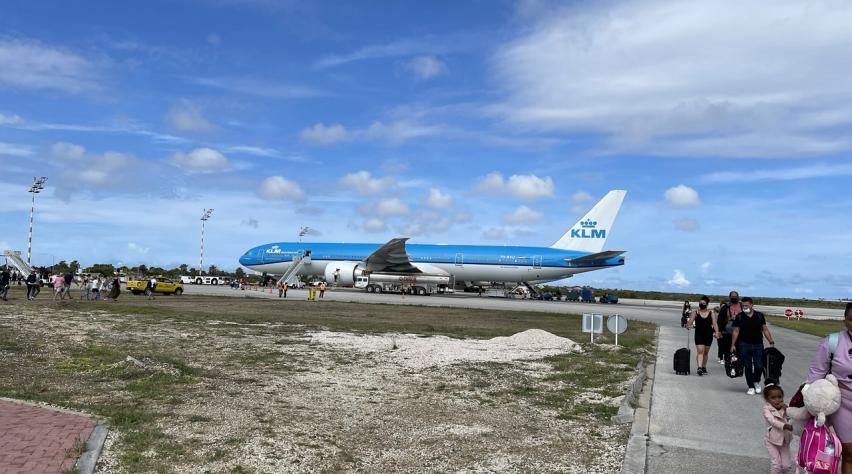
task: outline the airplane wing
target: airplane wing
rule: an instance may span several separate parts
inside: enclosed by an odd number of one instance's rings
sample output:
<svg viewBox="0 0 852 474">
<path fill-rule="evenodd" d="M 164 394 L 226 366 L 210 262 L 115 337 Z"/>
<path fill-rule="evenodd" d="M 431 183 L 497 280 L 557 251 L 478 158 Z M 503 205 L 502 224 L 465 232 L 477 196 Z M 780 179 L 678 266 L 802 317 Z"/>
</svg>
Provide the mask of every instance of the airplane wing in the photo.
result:
<svg viewBox="0 0 852 474">
<path fill-rule="evenodd" d="M 570 263 L 587 263 L 602 260 L 606 260 L 620 255 L 626 252 L 624 251 L 605 251 L 603 252 L 595 253 L 587 255 L 572 259 L 566 260 Z"/>
<path fill-rule="evenodd" d="M 368 256 L 364 261 L 366 270 L 374 272 L 423 273 L 418 268 L 411 264 L 410 260 L 405 248 L 405 243 L 409 238 L 394 238 Z"/>
</svg>

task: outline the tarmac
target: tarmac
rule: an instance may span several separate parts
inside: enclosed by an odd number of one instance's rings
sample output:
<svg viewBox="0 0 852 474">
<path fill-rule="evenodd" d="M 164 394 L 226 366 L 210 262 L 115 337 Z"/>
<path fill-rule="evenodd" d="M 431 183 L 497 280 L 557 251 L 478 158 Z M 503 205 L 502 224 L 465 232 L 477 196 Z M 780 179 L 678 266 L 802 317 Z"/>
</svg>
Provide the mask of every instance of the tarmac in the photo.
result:
<svg viewBox="0 0 852 474">
<path fill-rule="evenodd" d="M 761 395 L 748 396 L 744 378 L 729 379 L 716 361 L 717 348 L 714 342 L 707 365 L 709 376 L 695 376 L 693 333 L 680 328 L 680 303 L 645 300 L 622 300 L 616 305 L 537 301 L 497 298 L 465 294 L 435 295 L 427 297 L 375 294 L 355 290 L 331 289 L 326 292 L 324 300 L 371 303 L 402 304 L 559 313 L 577 313 L 592 312 L 606 315 L 621 314 L 627 318 L 652 322 L 660 326 L 657 356 L 651 387 L 646 449 L 629 449 L 625 465 L 643 466 L 646 473 L 736 472 L 767 472 L 769 468 L 768 456 L 763 441 L 765 426 L 761 411 L 764 402 Z M 781 382 L 787 400 L 805 379 L 812 356 L 820 342 L 819 338 L 794 331 L 770 326 L 777 348 L 786 355 Z M 277 291 L 237 290 L 226 287 L 186 285 L 186 293 L 269 298 L 277 298 Z M 677 376 L 673 371 L 672 360 L 675 350 L 686 346 L 688 341 L 693 351 L 691 363 L 693 376 Z M 842 319 L 842 310 L 804 308 L 808 317 L 823 319 Z M 288 299 L 307 299 L 307 290 L 289 290 Z M 783 314 L 785 308 L 757 306 L 757 309 L 768 314 Z M 798 441 L 795 437 L 791 445 L 794 456 Z"/>
</svg>

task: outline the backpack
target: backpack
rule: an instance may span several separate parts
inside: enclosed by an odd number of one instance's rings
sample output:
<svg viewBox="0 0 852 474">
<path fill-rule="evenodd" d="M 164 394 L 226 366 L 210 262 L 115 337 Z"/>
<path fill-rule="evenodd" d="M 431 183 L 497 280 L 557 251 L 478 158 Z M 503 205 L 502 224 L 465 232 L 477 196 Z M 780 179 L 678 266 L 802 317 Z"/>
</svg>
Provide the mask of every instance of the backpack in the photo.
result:
<svg viewBox="0 0 852 474">
<path fill-rule="evenodd" d="M 806 423 L 802 432 L 797 460 L 798 466 L 814 474 L 838 474 L 841 456 L 842 446 L 839 439 L 833 430 L 827 426 L 816 427 L 814 423 L 815 419 L 811 417 Z"/>
</svg>

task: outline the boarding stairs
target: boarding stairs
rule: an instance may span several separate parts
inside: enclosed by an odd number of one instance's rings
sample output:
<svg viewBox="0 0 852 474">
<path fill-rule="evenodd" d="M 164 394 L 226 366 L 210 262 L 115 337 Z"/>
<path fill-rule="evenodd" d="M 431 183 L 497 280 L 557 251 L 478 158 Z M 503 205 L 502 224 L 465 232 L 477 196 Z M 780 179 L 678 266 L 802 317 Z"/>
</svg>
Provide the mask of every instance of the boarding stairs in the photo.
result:
<svg viewBox="0 0 852 474">
<path fill-rule="evenodd" d="M 276 286 L 286 282 L 290 286 L 295 285 L 298 281 L 298 275 L 305 265 L 311 263 L 310 251 L 306 251 L 303 255 L 297 255 L 293 257 L 292 263 L 285 272 L 279 279 L 276 284 Z"/>
<path fill-rule="evenodd" d="M 5 250 L 3 254 L 7 262 L 11 262 L 12 265 L 17 268 L 20 273 L 26 278 L 35 271 L 27 262 L 22 259 L 20 251 Z"/>
<path fill-rule="evenodd" d="M 532 285 L 528 282 L 525 281 L 521 283 L 528 288 L 532 297 L 538 297 L 539 295 L 539 291 Z"/>
</svg>

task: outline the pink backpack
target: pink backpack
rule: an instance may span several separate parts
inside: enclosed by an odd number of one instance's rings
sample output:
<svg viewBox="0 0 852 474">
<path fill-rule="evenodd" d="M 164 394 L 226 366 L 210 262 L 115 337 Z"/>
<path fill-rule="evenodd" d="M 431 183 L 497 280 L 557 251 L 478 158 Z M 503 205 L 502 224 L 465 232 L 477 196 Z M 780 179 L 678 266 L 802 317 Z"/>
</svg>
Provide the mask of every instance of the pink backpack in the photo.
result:
<svg viewBox="0 0 852 474">
<path fill-rule="evenodd" d="M 840 441 L 832 429 L 827 426 L 816 427 L 814 423 L 815 418 L 811 417 L 806 423 L 802 432 L 797 460 L 798 466 L 814 474 L 838 474 L 842 448 Z"/>
</svg>

